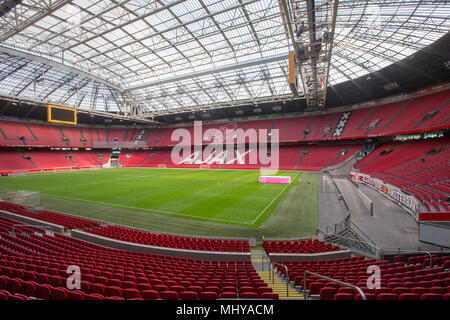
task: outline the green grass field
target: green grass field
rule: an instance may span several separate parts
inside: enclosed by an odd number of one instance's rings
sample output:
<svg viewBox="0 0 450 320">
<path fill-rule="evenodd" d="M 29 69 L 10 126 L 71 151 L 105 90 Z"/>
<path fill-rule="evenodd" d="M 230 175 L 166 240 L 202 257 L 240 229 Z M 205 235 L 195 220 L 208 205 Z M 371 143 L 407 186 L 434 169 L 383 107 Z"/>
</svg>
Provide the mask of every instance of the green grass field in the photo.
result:
<svg viewBox="0 0 450 320">
<path fill-rule="evenodd" d="M 278 175 L 290 175 L 293 182 L 289 185 L 257 183 L 260 171 L 229 170 L 158 169 L 143 168 L 124 168 L 115 169 L 35 174 L 24 176 L 6 177 L 0 178 L 0 190 L 32 190 L 41 192 L 41 204 L 51 209 L 140 228 L 178 233 L 230 236 L 269 236 L 274 233 L 278 236 L 305 236 L 314 234 L 317 223 L 317 174 L 289 171 L 279 172 Z M 307 189 L 299 187 L 308 180 Z M 298 221 L 304 221 L 299 227 Z"/>
</svg>

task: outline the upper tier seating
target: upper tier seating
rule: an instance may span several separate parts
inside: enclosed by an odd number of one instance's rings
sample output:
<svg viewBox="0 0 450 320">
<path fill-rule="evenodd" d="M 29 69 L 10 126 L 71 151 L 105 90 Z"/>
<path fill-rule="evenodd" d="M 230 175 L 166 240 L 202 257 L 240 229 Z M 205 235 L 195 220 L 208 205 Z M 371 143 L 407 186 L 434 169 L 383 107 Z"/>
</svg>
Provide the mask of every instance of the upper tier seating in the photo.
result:
<svg viewBox="0 0 450 320">
<path fill-rule="evenodd" d="M 289 279 L 299 286 L 303 288 L 304 284 L 304 271 L 306 270 L 360 287 L 365 294 L 367 299 L 381 300 L 386 299 L 384 295 L 391 294 L 390 299 L 403 300 L 402 294 L 416 294 L 415 300 L 421 300 L 426 299 L 425 295 L 433 293 L 439 295 L 435 298 L 439 300 L 444 299 L 445 294 L 450 293 L 450 256 L 439 257 L 433 254 L 433 268 L 428 267 L 430 258 L 423 256 L 411 257 L 406 264 L 402 262 L 378 261 L 360 256 L 348 258 L 312 261 L 276 261 L 288 267 Z M 349 300 L 360 300 L 359 294 L 353 289 L 336 284 L 312 275 L 306 275 L 306 288 L 311 295 L 320 295 L 321 299 L 328 300 L 339 300 L 344 298 L 339 295 L 345 293 L 350 295 Z M 367 273 L 367 266 L 377 265 L 381 270 L 381 288 L 371 290 L 367 286 L 367 280 L 371 274 Z M 285 270 L 279 267 L 279 272 L 285 275 Z"/>
<path fill-rule="evenodd" d="M 426 129 L 450 127 L 450 105 L 449 101 L 450 89 L 441 92 L 416 98 L 352 111 L 348 112 L 348 121 L 341 119 L 345 114 L 341 112 L 312 116 L 244 121 L 203 125 L 203 134 L 209 129 L 214 128 L 224 133 L 226 129 L 232 130 L 263 129 L 268 130 L 279 129 L 280 142 L 290 142 L 313 141 L 340 138 L 351 138 L 394 134 L 419 131 Z M 0 120 L 0 146 L 7 146 L 74 147 L 112 147 L 125 143 L 134 143 L 138 140 L 150 147 L 174 146 L 177 142 L 172 140 L 172 134 L 177 128 L 172 127 L 144 128 L 142 137 L 140 128 L 121 128 L 69 126 Z M 191 125 L 183 128 L 193 136 L 195 128 Z M 207 144 L 211 141 L 203 141 Z M 338 127 L 343 130 L 336 130 Z"/>
<path fill-rule="evenodd" d="M 59 234 L 52 236 L 46 235 L 44 230 L 39 230 L 40 236 L 29 230 L 15 229 L 16 237 L 8 233 L 16 222 L 0 217 L 0 300 L 9 299 L 82 300 L 164 299 L 169 300 L 187 299 L 192 300 L 209 300 L 224 297 L 244 297 L 247 291 L 258 297 L 267 297 L 264 293 L 271 291 L 257 273 L 250 261 L 216 261 L 180 258 L 110 249 Z M 79 266 L 81 274 L 81 288 L 77 290 L 67 290 L 66 282 L 69 275 L 66 270 L 70 266 Z M 277 298 L 276 293 L 273 298 Z"/>
</svg>

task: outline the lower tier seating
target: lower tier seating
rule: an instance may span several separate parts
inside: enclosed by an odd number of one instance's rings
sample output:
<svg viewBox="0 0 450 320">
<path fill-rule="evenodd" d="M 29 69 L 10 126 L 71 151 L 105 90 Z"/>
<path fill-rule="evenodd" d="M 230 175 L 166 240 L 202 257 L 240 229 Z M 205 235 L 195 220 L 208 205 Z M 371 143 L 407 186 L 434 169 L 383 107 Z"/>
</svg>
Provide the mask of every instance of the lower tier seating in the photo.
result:
<svg viewBox="0 0 450 320">
<path fill-rule="evenodd" d="M 266 240 L 262 243 L 264 248 L 267 253 L 315 253 L 337 251 L 344 250 L 337 246 L 333 245 L 317 239 L 301 239 L 303 240 L 288 241 Z"/>
<path fill-rule="evenodd" d="M 56 224 L 62 226 L 66 229 L 79 229 L 94 234 L 114 239 L 135 243 L 157 246 L 193 250 L 231 252 L 250 252 L 248 240 L 220 239 L 193 237 L 165 234 L 140 230 L 119 226 L 101 226 L 100 223 L 94 220 L 69 215 L 47 210 L 39 210 L 37 213 L 22 205 L 4 201 L 0 201 L 0 209 L 13 213 Z"/>
<path fill-rule="evenodd" d="M 46 235 L 44 230 L 37 228 L 32 230 L 15 228 L 15 235 L 11 235 L 12 228 L 17 222 L 0 217 L 0 300 L 21 300 L 32 299 L 55 300 L 139 300 L 143 299 L 154 300 L 214 300 L 220 298 L 239 298 L 253 297 L 264 298 L 268 297 L 277 298 L 276 294 L 267 295 L 272 291 L 259 276 L 250 261 L 220 261 L 180 258 L 110 249 L 59 234 L 52 236 Z M 80 289 L 69 290 L 67 286 L 67 279 L 71 274 L 67 272 L 69 266 L 76 266 L 80 268 L 81 276 Z"/>
<path fill-rule="evenodd" d="M 296 286 L 304 287 L 304 271 L 307 270 L 339 281 L 358 286 L 363 292 L 368 300 L 450 300 L 450 256 L 441 257 L 433 255 L 433 266 L 429 267 L 429 256 L 410 257 L 406 263 L 401 261 L 392 262 L 387 260 L 383 261 L 361 257 L 313 261 L 276 261 L 287 266 L 289 279 L 294 282 Z M 306 275 L 306 287 L 310 295 L 316 295 L 325 300 L 361 300 L 359 293 L 354 289 L 340 285 L 312 275 Z M 367 280 L 372 274 L 367 272 L 368 266 L 377 265 L 381 271 L 380 288 L 368 289 Z M 285 274 L 284 268 L 280 268 L 279 272 Z"/>
<path fill-rule="evenodd" d="M 364 293 L 368 300 L 450 300 L 450 256 L 441 257 L 433 255 L 433 267 L 429 267 L 429 260 L 428 256 L 409 257 L 407 264 L 401 261 L 393 262 L 387 260 L 383 261 L 361 257 L 313 261 L 276 261 L 287 266 L 289 278 L 296 286 L 304 287 L 304 271 L 307 270 L 339 281 L 358 286 Z M 325 300 L 361 300 L 359 293 L 354 289 L 340 285 L 312 275 L 306 275 L 306 287 L 310 295 L 316 295 Z M 372 274 L 367 272 L 367 267 L 377 265 L 381 270 L 380 288 L 368 289 L 367 280 Z M 280 268 L 280 273 L 285 274 L 284 269 Z"/>
</svg>

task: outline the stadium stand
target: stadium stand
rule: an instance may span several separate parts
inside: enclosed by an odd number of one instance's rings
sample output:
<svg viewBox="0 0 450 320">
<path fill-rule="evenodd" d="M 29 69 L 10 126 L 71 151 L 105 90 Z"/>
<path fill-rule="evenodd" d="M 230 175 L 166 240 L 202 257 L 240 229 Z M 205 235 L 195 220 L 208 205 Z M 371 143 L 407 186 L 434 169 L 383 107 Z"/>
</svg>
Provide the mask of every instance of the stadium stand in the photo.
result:
<svg viewBox="0 0 450 320">
<path fill-rule="evenodd" d="M 4 201 L 0 201 L 0 210 L 3 210 L 35 219 L 52 223 L 62 226 L 67 230 L 72 229 L 79 229 L 87 232 L 105 237 L 129 242 L 162 247 L 192 250 L 227 252 L 250 252 L 248 240 L 220 239 L 194 237 L 157 233 L 129 228 L 120 226 L 102 226 L 99 222 L 88 219 L 64 214 L 44 209 L 34 212 L 25 206 L 18 204 Z"/>
<path fill-rule="evenodd" d="M 339 246 L 335 246 L 329 243 L 324 242 L 317 239 L 304 239 L 300 240 L 285 241 L 273 240 L 266 240 L 262 243 L 265 250 L 268 254 L 273 253 L 316 253 L 336 251 L 342 250 Z"/>
<path fill-rule="evenodd" d="M 428 139 L 416 141 L 409 141 L 400 143 L 396 142 L 392 142 L 378 147 L 372 153 L 366 157 L 355 166 L 362 173 L 368 174 L 385 182 L 398 187 L 404 191 L 413 195 L 420 201 L 425 208 L 422 212 L 448 212 L 449 191 L 448 187 L 449 183 L 448 176 L 449 168 L 450 142 L 449 138 L 441 138 L 437 139 Z"/>
<path fill-rule="evenodd" d="M 129 242 L 138 243 L 147 245 L 194 250 L 216 251 L 225 252 L 250 252 L 249 244 L 247 240 L 241 240 L 219 239 L 204 238 L 179 236 L 167 234 L 153 233 L 146 231 L 141 231 L 119 226 L 107 226 L 109 227 L 95 228 L 86 231 L 97 235 Z"/>
<path fill-rule="evenodd" d="M 420 255 L 408 258 L 408 262 L 392 262 L 388 260 L 378 261 L 374 259 L 368 259 L 362 256 L 339 259 L 308 261 L 276 261 L 288 267 L 288 279 L 303 289 L 304 283 L 304 271 L 307 270 L 340 281 L 357 286 L 362 289 L 368 300 L 403 300 L 407 299 L 422 300 L 430 299 L 432 293 L 434 299 L 441 300 L 447 299 L 450 288 L 450 256 L 432 255 L 433 267 L 429 267 L 429 257 Z M 340 285 L 312 275 L 307 275 L 306 284 L 309 295 L 317 296 L 324 300 L 357 300 L 362 299 L 354 289 Z M 373 289 L 367 288 L 367 280 L 370 276 L 367 272 L 367 266 L 375 265 L 381 268 L 381 287 Z M 279 268 L 279 272 L 285 276 L 285 269 Z M 412 293 L 418 296 L 405 296 Z"/>
<path fill-rule="evenodd" d="M 251 293 L 253 297 L 277 299 L 277 294 L 267 295 L 270 289 L 260 278 L 250 261 L 216 261 L 169 257 L 149 254 L 131 252 L 107 248 L 59 234 L 52 236 L 46 235 L 44 229 L 17 229 L 14 237 L 8 233 L 17 222 L 4 218 L 0 218 L 0 295 L 0 299 L 7 300 L 19 299 L 70 300 L 148 299 L 176 300 L 180 299 L 205 300 L 214 300 L 220 297 L 244 297 Z M 72 265 L 79 266 L 83 275 L 80 290 L 70 290 L 66 288 L 67 268 Z M 40 231 L 39 235 L 33 231 Z"/>
</svg>

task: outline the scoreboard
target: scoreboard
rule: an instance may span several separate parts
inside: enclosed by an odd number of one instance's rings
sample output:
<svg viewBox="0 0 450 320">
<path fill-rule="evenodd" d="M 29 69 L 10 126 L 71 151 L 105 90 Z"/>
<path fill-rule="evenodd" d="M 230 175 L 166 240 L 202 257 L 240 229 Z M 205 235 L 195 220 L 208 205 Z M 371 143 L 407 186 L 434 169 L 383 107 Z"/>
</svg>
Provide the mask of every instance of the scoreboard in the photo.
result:
<svg viewBox="0 0 450 320">
<path fill-rule="evenodd" d="M 48 122 L 52 122 L 68 124 L 77 124 L 77 113 L 76 109 L 72 108 L 58 106 L 52 105 L 48 105 L 47 112 L 47 118 Z"/>
</svg>

